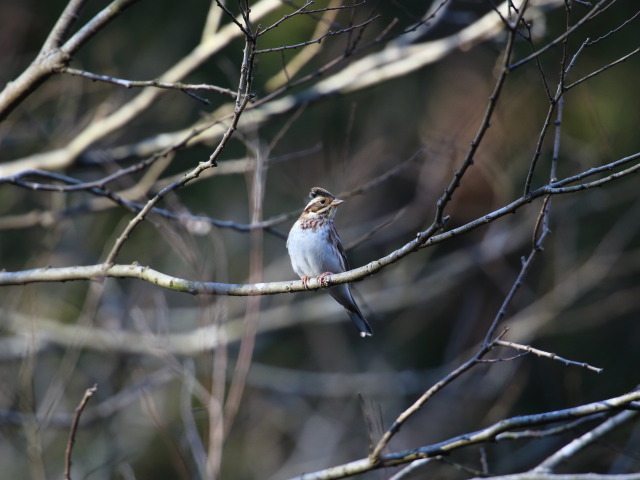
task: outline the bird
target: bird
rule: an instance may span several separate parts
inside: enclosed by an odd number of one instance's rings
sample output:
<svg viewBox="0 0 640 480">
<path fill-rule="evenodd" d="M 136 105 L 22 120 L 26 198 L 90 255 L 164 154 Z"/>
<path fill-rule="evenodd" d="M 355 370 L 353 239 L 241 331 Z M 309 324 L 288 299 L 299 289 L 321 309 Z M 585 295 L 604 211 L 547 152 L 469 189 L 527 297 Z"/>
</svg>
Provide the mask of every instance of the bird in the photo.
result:
<svg viewBox="0 0 640 480">
<path fill-rule="evenodd" d="M 314 187 L 310 189 L 309 200 L 302 213 L 289 232 L 286 245 L 294 272 L 301 278 L 305 287 L 310 277 L 317 277 L 321 281 L 327 275 L 344 272 L 348 270 L 346 255 L 342 244 L 334 224 L 334 220 L 338 206 L 344 202 L 322 187 Z M 345 283 L 328 288 L 328 292 L 338 303 L 344 307 L 352 321 L 358 329 L 361 337 L 371 336 L 373 332 L 369 324 L 353 298 L 349 284 Z"/>
</svg>

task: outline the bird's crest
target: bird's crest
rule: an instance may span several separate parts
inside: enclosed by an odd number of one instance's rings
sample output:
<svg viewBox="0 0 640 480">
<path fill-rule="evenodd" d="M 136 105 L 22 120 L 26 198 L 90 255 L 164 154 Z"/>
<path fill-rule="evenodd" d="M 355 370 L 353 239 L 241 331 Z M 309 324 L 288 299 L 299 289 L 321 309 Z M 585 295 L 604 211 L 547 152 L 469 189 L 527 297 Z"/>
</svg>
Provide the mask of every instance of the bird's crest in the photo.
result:
<svg viewBox="0 0 640 480">
<path fill-rule="evenodd" d="M 309 198 L 312 199 L 318 197 L 318 196 L 327 197 L 334 199 L 336 198 L 335 196 L 325 189 L 324 189 L 320 187 L 314 187 L 310 189 Z"/>
</svg>

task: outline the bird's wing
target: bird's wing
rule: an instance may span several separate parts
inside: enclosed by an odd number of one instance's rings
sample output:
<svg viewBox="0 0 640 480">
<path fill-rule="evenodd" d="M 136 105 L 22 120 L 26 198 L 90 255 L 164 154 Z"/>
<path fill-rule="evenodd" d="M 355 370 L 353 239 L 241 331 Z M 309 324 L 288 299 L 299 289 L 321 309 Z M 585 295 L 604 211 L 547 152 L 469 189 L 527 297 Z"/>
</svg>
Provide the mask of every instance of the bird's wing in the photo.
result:
<svg viewBox="0 0 640 480">
<path fill-rule="evenodd" d="M 339 259 L 338 259 L 340 263 L 341 271 L 345 271 L 349 270 L 349 267 L 345 251 L 339 236 L 335 228 L 331 228 L 329 232 L 329 241 L 336 244 L 339 254 Z M 338 273 L 337 271 L 333 273 Z"/>
</svg>

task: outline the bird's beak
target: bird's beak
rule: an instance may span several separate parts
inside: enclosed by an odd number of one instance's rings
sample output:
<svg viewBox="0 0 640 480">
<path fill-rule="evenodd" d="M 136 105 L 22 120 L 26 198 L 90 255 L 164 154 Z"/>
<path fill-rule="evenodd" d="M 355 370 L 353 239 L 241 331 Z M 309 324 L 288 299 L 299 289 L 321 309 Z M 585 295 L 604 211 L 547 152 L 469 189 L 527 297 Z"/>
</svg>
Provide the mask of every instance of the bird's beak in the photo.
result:
<svg viewBox="0 0 640 480">
<path fill-rule="evenodd" d="M 330 206 L 332 207 L 336 207 L 343 203 L 344 201 L 344 200 L 337 198 L 336 198 L 331 202 Z"/>
</svg>

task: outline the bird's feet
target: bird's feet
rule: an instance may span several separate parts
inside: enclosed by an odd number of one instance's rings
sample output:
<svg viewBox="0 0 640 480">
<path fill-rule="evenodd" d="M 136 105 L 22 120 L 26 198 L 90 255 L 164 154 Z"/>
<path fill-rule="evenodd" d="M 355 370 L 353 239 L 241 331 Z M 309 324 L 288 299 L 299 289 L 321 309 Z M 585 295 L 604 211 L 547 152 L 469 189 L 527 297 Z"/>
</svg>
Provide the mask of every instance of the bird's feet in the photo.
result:
<svg viewBox="0 0 640 480">
<path fill-rule="evenodd" d="M 325 280 L 327 276 L 332 275 L 333 275 L 333 272 L 325 272 L 315 278 L 320 282 L 320 285 L 324 287 L 328 286 L 328 284 Z M 311 278 L 310 276 L 305 276 L 300 278 L 305 289 L 308 289 L 308 283 Z"/>
<path fill-rule="evenodd" d="M 325 272 L 323 273 L 317 277 L 317 279 L 320 283 L 321 286 L 328 286 L 328 284 L 325 279 L 326 279 L 327 276 L 332 275 L 333 275 L 333 272 Z"/>
</svg>

